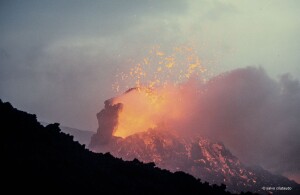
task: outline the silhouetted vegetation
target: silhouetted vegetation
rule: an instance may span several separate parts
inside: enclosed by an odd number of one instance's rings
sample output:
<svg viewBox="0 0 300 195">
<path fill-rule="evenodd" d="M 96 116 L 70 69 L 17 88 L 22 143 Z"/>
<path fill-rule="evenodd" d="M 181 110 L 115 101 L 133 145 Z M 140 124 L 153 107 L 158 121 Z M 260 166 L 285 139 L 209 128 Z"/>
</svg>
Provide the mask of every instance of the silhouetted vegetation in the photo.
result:
<svg viewBox="0 0 300 195">
<path fill-rule="evenodd" d="M 17 191 L 43 194 L 47 193 L 64 194 L 62 193 L 73 194 L 101 193 L 104 194 L 219 194 L 232 194 L 225 191 L 226 185 L 219 186 L 215 185 L 211 186 L 206 182 L 202 183 L 197 179 L 183 172 L 170 173 L 169 171 L 156 168 L 154 163 L 143 163 L 137 160 L 129 161 L 123 161 L 112 156 L 108 153 L 104 154 L 98 154 L 90 152 L 77 142 L 74 142 L 72 136 L 62 133 L 57 123 L 44 127 L 37 121 L 36 116 L 13 108 L 9 103 L 4 103 L 0 100 L 1 131 L 4 132 L 1 149 L 4 155 L 1 161 L 4 162 L 2 166 L 3 191 L 7 189 L 10 195 Z"/>
</svg>

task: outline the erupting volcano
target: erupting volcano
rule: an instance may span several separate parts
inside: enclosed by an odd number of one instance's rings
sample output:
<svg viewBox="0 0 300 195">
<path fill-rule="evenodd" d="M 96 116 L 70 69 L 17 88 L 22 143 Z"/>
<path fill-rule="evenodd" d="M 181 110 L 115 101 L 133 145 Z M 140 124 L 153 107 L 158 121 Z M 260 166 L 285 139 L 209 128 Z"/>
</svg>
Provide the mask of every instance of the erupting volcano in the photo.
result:
<svg viewBox="0 0 300 195">
<path fill-rule="evenodd" d="M 260 168 L 256 167 L 247 167 L 242 163 L 221 143 L 200 135 L 197 136 L 188 134 L 184 134 L 184 128 L 181 132 L 172 122 L 186 118 L 184 106 L 176 101 L 169 110 L 163 110 L 167 106 L 171 106 L 171 103 L 156 99 L 146 92 L 136 88 L 129 90 L 122 96 L 105 101 L 105 108 L 97 115 L 99 125 L 98 132 L 93 136 L 89 147 L 92 151 L 99 152 L 110 152 L 115 156 L 128 160 L 132 160 L 136 158 L 144 162 L 154 162 L 158 167 L 167 169 L 173 171 L 183 171 L 191 174 L 196 177 L 214 184 L 219 184 L 223 183 L 227 185 L 227 189 L 233 192 L 248 191 L 252 191 L 261 192 L 261 186 L 288 185 L 295 184 L 282 176 L 275 176 Z M 136 102 L 137 107 L 131 108 L 125 108 L 129 105 L 134 106 Z M 150 110 L 153 105 L 153 112 L 146 112 Z M 163 112 L 156 113 L 155 111 L 160 111 L 162 108 Z M 132 128 L 127 131 L 126 128 Z M 180 94 L 186 95 L 184 92 Z M 123 101 L 122 97 L 125 97 Z"/>
<path fill-rule="evenodd" d="M 162 52 L 155 51 L 155 55 L 159 57 L 158 67 L 152 76 L 143 71 L 152 64 L 149 58 L 143 60 L 143 64 L 139 64 L 127 74 L 122 73 L 122 81 L 129 78 L 134 79 L 135 87 L 118 96 L 105 101 L 105 107 L 97 115 L 99 127 L 97 133 L 92 138 L 89 147 L 94 152 L 109 152 L 118 157 L 128 160 L 138 159 L 144 162 L 153 162 L 159 167 L 174 171 L 183 171 L 191 174 L 196 177 L 214 184 L 226 183 L 228 190 L 233 192 L 248 191 L 260 192 L 263 186 L 292 186 L 296 184 L 281 176 L 276 176 L 258 167 L 249 167 L 245 165 L 226 148 L 224 144 L 206 135 L 210 130 L 206 124 L 210 108 L 202 108 L 210 97 L 206 92 L 208 85 L 200 74 L 205 72 L 198 58 L 189 56 L 187 62 L 186 70 L 179 71 L 181 82 L 172 82 L 177 66 L 176 55 L 167 56 Z M 166 71 L 164 78 L 159 80 L 162 69 Z M 213 85 L 214 80 L 210 80 L 208 84 Z M 154 81 L 145 79 L 150 76 Z M 182 50 L 177 49 L 180 53 L 182 55 Z M 116 89 L 120 90 L 120 84 Z"/>
</svg>

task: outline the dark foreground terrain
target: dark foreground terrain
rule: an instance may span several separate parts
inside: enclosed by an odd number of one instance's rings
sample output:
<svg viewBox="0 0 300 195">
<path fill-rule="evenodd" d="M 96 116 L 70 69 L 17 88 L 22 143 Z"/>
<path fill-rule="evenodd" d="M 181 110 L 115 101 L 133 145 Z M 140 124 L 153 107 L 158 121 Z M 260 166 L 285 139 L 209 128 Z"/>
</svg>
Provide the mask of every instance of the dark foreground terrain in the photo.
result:
<svg viewBox="0 0 300 195">
<path fill-rule="evenodd" d="M 45 127 L 38 122 L 36 116 L 13 108 L 9 103 L 3 103 L 0 99 L 0 117 L 2 137 L 1 153 L 5 155 L 1 157 L 2 167 L 1 175 L 3 180 L 1 183 L 2 191 L 8 190 L 8 194 L 12 194 L 16 192 L 46 194 L 44 193 L 86 194 L 91 193 L 114 194 L 232 194 L 225 191 L 225 185 L 218 186 L 216 185 L 211 186 L 207 183 L 204 183 L 185 173 L 181 172 L 172 173 L 168 171 L 156 168 L 154 163 L 143 163 L 137 160 L 129 161 L 124 161 L 114 157 L 109 154 L 98 154 L 90 152 L 77 142 L 73 142 L 73 137 L 61 132 L 58 124 L 52 124 Z"/>
</svg>

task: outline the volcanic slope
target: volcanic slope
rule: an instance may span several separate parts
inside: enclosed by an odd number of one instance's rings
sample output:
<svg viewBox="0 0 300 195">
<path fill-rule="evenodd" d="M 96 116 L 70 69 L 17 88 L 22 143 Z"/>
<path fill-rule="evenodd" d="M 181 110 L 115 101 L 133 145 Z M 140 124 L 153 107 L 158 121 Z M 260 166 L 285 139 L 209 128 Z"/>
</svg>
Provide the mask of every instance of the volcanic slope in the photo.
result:
<svg viewBox="0 0 300 195">
<path fill-rule="evenodd" d="M 259 167 L 250 167 L 246 166 L 236 157 L 220 142 L 215 141 L 206 137 L 196 136 L 186 136 L 180 135 L 175 131 L 168 129 L 163 125 L 161 127 L 151 128 L 146 131 L 135 133 L 124 138 L 114 136 L 113 134 L 118 124 L 118 113 L 123 109 L 123 104 L 112 104 L 113 99 L 105 101 L 105 108 L 97 114 L 99 126 L 97 133 L 92 136 L 89 148 L 95 152 L 109 152 L 114 156 L 128 160 L 132 160 L 136 158 L 146 163 L 153 162 L 159 167 L 173 172 L 178 171 L 183 171 L 210 183 L 219 185 L 223 183 L 227 186 L 229 191 L 236 193 L 243 191 L 248 191 L 264 193 L 263 187 L 276 187 L 280 186 L 291 187 L 292 191 L 276 191 L 277 194 L 287 193 L 292 194 L 300 194 L 300 185 L 280 175 L 274 175 L 267 171 Z"/>
<path fill-rule="evenodd" d="M 13 108 L 9 103 L 3 103 L 0 99 L 0 121 L 2 132 L 3 132 L 1 145 L 2 157 L 2 190 L 11 193 L 22 191 L 22 193 L 40 194 L 51 193 L 78 194 L 96 193 L 115 194 L 232 194 L 224 191 L 225 185 L 219 186 L 215 185 L 211 186 L 207 183 L 203 183 L 188 174 L 181 172 L 172 173 L 155 167 L 153 163 L 145 164 L 137 160 L 129 161 L 125 161 L 116 158 L 108 154 L 98 154 L 90 152 L 77 142 L 73 142 L 73 137 L 61 132 L 57 123 L 44 127 L 38 122 L 36 116 Z"/>
<path fill-rule="evenodd" d="M 146 163 L 153 162 L 159 167 L 169 170 L 173 172 L 178 171 L 183 171 L 210 183 L 219 185 L 223 183 L 227 186 L 228 190 L 232 192 L 251 191 L 263 193 L 262 187 L 267 186 L 288 186 L 293 188 L 293 192 L 299 192 L 299 185 L 280 175 L 274 175 L 259 167 L 254 167 L 246 166 L 225 147 L 222 143 L 203 137 L 184 138 L 163 130 L 151 129 L 150 130 L 132 135 L 125 138 L 121 138 L 113 137 L 109 143 L 92 148 L 96 151 L 109 152 L 114 156 L 122 158 L 125 160 L 132 160 L 136 158 Z"/>
</svg>

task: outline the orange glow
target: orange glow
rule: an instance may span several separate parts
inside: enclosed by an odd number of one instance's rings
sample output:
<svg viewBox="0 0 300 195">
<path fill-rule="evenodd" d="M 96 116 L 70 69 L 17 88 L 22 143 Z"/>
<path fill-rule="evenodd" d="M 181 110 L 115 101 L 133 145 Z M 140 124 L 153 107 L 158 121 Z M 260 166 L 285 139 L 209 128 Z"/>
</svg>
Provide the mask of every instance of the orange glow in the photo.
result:
<svg viewBox="0 0 300 195">
<path fill-rule="evenodd" d="M 153 128 L 157 127 L 161 125 L 167 126 L 169 121 L 177 121 L 183 119 L 185 116 L 187 109 L 184 102 L 180 101 L 183 95 L 180 90 L 170 86 L 166 86 L 168 87 L 161 88 L 154 91 L 148 88 L 136 88 L 118 97 L 113 100 L 113 104 L 122 103 L 124 108 L 120 111 L 118 121 L 118 126 L 114 134 L 115 136 L 124 137 Z"/>
</svg>

